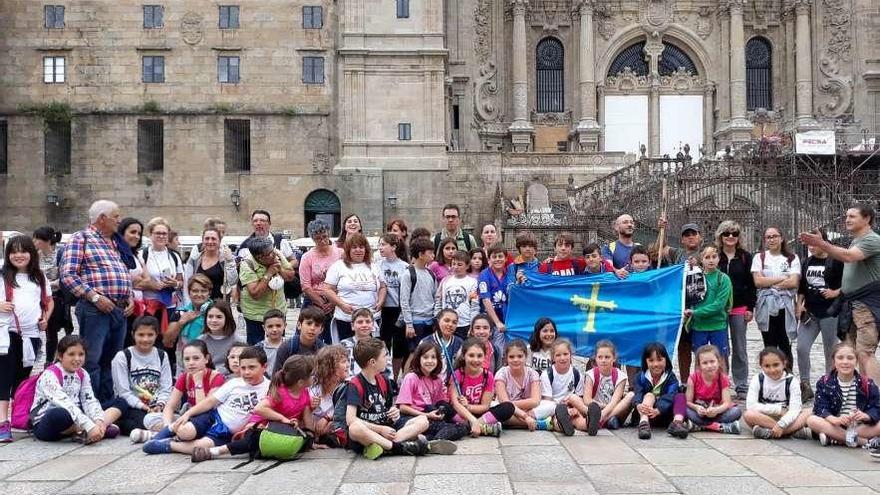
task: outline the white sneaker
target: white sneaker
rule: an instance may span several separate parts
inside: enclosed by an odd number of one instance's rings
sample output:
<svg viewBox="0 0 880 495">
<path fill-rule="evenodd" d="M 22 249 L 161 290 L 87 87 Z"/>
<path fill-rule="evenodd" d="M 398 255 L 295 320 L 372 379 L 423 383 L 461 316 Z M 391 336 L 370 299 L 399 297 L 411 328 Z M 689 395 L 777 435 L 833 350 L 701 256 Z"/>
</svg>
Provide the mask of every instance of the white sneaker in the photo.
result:
<svg viewBox="0 0 880 495">
<path fill-rule="evenodd" d="M 132 443 L 144 443 L 151 440 L 157 434 L 149 430 L 136 428 L 131 431 L 129 437 Z"/>
</svg>

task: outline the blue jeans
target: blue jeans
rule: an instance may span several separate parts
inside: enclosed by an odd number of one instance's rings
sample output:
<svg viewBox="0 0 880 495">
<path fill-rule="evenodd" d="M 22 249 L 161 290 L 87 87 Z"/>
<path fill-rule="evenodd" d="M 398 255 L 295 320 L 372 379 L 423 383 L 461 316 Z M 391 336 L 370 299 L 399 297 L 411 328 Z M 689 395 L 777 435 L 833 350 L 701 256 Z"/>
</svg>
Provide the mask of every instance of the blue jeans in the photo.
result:
<svg viewBox="0 0 880 495">
<path fill-rule="evenodd" d="M 103 313 L 94 304 L 80 299 L 76 306 L 75 313 L 79 326 L 79 331 L 86 344 L 87 350 L 84 368 L 89 374 L 96 397 L 102 402 L 114 398 L 113 382 L 111 372 L 111 362 L 117 353 L 122 350 L 126 331 L 126 321 L 122 309 L 116 308 L 110 313 Z"/>
<path fill-rule="evenodd" d="M 740 408 L 733 406 L 717 417 L 711 418 L 701 416 L 693 409 L 687 407 L 686 415 L 688 420 L 699 426 L 706 426 L 714 422 L 722 423 L 730 423 L 739 420 L 742 414 Z"/>
</svg>

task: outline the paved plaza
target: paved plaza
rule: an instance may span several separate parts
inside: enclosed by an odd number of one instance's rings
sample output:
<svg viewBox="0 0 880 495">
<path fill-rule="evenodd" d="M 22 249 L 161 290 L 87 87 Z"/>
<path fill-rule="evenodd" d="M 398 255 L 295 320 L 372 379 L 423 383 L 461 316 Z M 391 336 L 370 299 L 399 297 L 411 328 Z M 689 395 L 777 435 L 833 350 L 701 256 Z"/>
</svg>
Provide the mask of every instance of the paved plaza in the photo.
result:
<svg viewBox="0 0 880 495">
<path fill-rule="evenodd" d="M 463 439 L 455 456 L 391 457 L 369 461 L 342 450 L 311 451 L 299 459 L 258 475 L 248 474 L 264 464 L 260 460 L 236 470 L 231 470 L 241 459 L 218 460 L 195 464 L 182 455 L 147 456 L 125 437 L 88 446 L 70 442 L 47 444 L 16 434 L 17 442 L 0 447 L 0 493 L 15 495 L 44 494 L 134 494 L 203 495 L 287 493 L 309 495 L 452 495 L 557 494 L 561 495 L 682 493 L 687 494 L 784 495 L 856 495 L 880 493 L 880 460 L 871 459 L 864 450 L 820 446 L 818 442 L 792 439 L 773 441 L 753 439 L 748 431 L 739 436 L 702 432 L 682 441 L 655 430 L 653 440 L 639 441 L 633 428 L 588 437 L 580 433 L 570 438 L 547 432 L 505 431 L 500 438 Z M 762 346 L 759 333 L 753 324 L 749 333 L 750 356 L 756 356 Z M 822 372 L 821 343 L 813 346 L 813 382 Z M 295 323 L 294 309 L 288 316 Z"/>
</svg>

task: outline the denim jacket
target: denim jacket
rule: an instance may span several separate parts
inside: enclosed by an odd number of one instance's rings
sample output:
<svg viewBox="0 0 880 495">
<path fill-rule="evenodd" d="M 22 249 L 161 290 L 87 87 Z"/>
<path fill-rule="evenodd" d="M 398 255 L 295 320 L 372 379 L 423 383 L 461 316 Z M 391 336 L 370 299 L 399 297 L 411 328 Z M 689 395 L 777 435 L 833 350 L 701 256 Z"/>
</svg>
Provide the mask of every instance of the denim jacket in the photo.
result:
<svg viewBox="0 0 880 495">
<path fill-rule="evenodd" d="M 839 415 L 843 405 L 843 398 L 836 371 L 832 371 L 831 373 L 820 378 L 817 382 L 813 414 L 823 418 L 832 415 Z M 856 408 L 871 417 L 870 425 L 880 421 L 880 392 L 871 378 L 864 378 L 856 371 L 853 376 L 857 386 L 856 402 Z"/>
</svg>

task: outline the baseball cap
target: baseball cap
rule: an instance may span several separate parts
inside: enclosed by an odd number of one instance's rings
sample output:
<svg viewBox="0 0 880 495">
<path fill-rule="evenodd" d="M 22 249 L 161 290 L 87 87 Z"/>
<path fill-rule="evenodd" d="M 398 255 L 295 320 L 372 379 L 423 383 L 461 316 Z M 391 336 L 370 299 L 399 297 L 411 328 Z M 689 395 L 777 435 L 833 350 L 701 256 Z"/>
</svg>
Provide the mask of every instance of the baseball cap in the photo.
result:
<svg viewBox="0 0 880 495">
<path fill-rule="evenodd" d="M 681 231 L 681 235 L 684 235 L 687 231 L 691 230 L 697 232 L 697 233 L 701 233 L 701 231 L 698 225 L 694 223 L 689 223 L 684 225 L 683 224 Z"/>
</svg>

